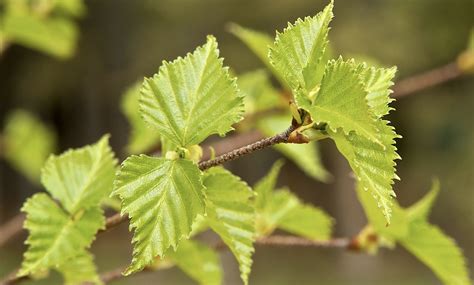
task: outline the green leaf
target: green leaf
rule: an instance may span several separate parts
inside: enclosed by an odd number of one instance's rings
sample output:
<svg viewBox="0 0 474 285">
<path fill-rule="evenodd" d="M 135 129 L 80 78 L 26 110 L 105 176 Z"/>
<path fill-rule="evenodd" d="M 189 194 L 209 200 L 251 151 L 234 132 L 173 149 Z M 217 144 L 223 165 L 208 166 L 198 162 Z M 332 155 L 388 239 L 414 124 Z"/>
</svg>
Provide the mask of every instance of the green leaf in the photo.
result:
<svg viewBox="0 0 474 285">
<path fill-rule="evenodd" d="M 264 69 L 248 72 L 240 75 L 237 82 L 240 89 L 244 96 L 246 112 L 251 114 L 256 112 L 268 110 L 282 106 L 286 106 L 287 102 L 282 98 L 277 90 L 272 86 L 267 73 Z"/>
<path fill-rule="evenodd" d="M 26 46 L 60 58 L 67 58 L 73 55 L 78 34 L 76 25 L 70 20 L 66 18 L 57 18 L 53 17 L 41 18 L 30 13 L 18 12 L 7 13 L 3 21 L 3 31 L 7 39 L 21 44 Z"/>
<path fill-rule="evenodd" d="M 47 190 L 52 196 L 60 201 L 62 205 L 69 213 L 74 214 L 78 211 L 85 208 L 98 206 L 102 199 L 110 194 L 113 189 L 113 184 L 117 162 L 111 149 L 108 143 L 108 134 L 93 145 L 74 150 L 70 150 L 58 156 L 51 156 L 47 161 L 42 171 L 41 181 Z"/>
<path fill-rule="evenodd" d="M 238 177 L 221 168 L 214 168 L 207 171 L 203 181 L 206 187 L 207 203 L 206 209 L 209 226 L 221 237 L 224 242 L 230 249 L 238 261 L 242 280 L 248 285 L 248 277 L 250 273 L 252 261 L 251 257 L 254 251 L 255 231 L 255 211 L 251 201 L 253 194 L 249 186 Z"/>
<path fill-rule="evenodd" d="M 320 156 L 318 145 L 314 140 L 306 144 L 278 144 L 273 147 L 292 161 L 309 176 L 318 180 L 326 182 L 332 177 L 322 164 Z M 273 116 L 268 116 L 259 120 L 258 125 L 259 130 L 266 136 L 271 136 L 277 133 L 280 133 L 289 127 L 291 115 L 275 115 Z"/>
<path fill-rule="evenodd" d="M 270 48 L 273 46 L 273 39 L 268 34 L 258 31 L 243 27 L 237 24 L 233 23 L 230 26 L 230 32 L 242 41 L 250 50 L 254 52 L 257 57 L 259 58 L 278 80 L 282 86 L 287 87 L 287 84 L 285 80 L 282 76 L 275 68 L 271 63 L 268 56 Z"/>
<path fill-rule="evenodd" d="M 321 83 L 321 87 L 313 103 L 304 103 L 299 105 L 309 112 L 314 122 L 319 123 L 327 123 L 331 130 L 335 133 L 340 127 L 346 135 L 353 131 L 360 135 L 380 144 L 382 143 L 378 135 L 378 130 L 376 124 L 376 118 L 370 110 L 366 98 L 368 95 L 355 68 L 356 67 L 353 61 L 344 61 L 340 58 L 336 61 L 332 60 L 328 63 Z"/>
<path fill-rule="evenodd" d="M 293 91 L 302 89 L 306 91 L 307 97 L 315 89 L 320 82 L 324 69 L 325 64 L 323 58 L 327 44 L 328 26 L 333 16 L 333 3 L 331 2 L 324 10 L 313 17 L 307 17 L 303 20 L 299 19 L 293 24 L 289 24 L 287 28 L 281 33 L 277 33 L 276 39 L 274 45 L 270 48 L 269 57 L 272 64 L 281 76 L 282 76 Z M 297 98 L 298 104 L 303 97 Z"/>
<path fill-rule="evenodd" d="M 365 86 L 365 88 L 368 93 L 366 98 L 371 109 L 374 114 L 379 118 L 383 117 L 383 116 L 388 114 L 393 108 L 389 107 L 388 104 L 395 100 L 390 98 L 391 91 L 390 88 L 393 84 L 393 79 L 397 70 L 396 67 L 388 68 L 382 68 L 368 67 L 365 63 L 359 65 L 357 73 L 360 75 Z"/>
<path fill-rule="evenodd" d="M 378 132 L 378 136 L 383 145 L 376 143 L 355 133 L 347 135 L 341 131 L 335 132 L 330 132 L 330 137 L 334 140 L 339 151 L 345 156 L 356 176 L 360 187 L 371 194 L 385 217 L 386 223 L 390 223 L 391 214 L 392 198 L 396 196 L 393 187 L 394 179 L 399 179 L 395 172 L 395 160 L 400 158 L 396 152 L 395 139 L 399 137 L 394 131 L 393 127 L 389 126 L 387 121 L 377 120 Z"/>
<path fill-rule="evenodd" d="M 103 284 L 99 277 L 97 273 L 97 269 L 94 263 L 94 259 L 91 253 L 85 250 L 84 251 L 73 257 L 56 268 L 63 276 L 64 280 L 64 284 L 69 285 L 77 285 L 86 283 L 89 284 Z"/>
<path fill-rule="evenodd" d="M 160 141 L 160 136 L 155 130 L 148 127 L 148 126 L 140 115 L 139 110 L 139 102 L 141 83 L 137 82 L 126 91 L 122 98 L 121 107 L 122 111 L 126 116 L 131 127 L 130 136 L 126 148 L 127 152 L 133 154 L 147 152 L 153 147 L 158 145 Z"/>
<path fill-rule="evenodd" d="M 86 11 L 86 8 L 82 0 L 56 0 L 55 2 L 56 6 L 55 8 L 60 11 L 63 11 L 68 14 L 75 17 L 79 17 L 84 15 Z"/>
<path fill-rule="evenodd" d="M 37 193 L 26 201 L 22 209 L 26 214 L 26 220 L 24 226 L 30 233 L 26 242 L 29 246 L 24 255 L 24 259 L 20 270 L 17 276 L 23 276 L 44 270 L 62 264 L 69 259 L 81 253 L 85 248 L 89 247 L 99 229 L 104 228 L 105 222 L 102 210 L 98 207 L 93 207 L 82 211 L 71 217 L 62 209 L 45 193 Z"/>
<path fill-rule="evenodd" d="M 285 189 L 275 192 L 272 209 L 278 210 L 280 205 L 287 209 L 286 213 L 276 222 L 279 228 L 291 233 L 311 239 L 318 240 L 326 240 L 331 237 L 333 222 L 332 218 L 320 209 L 308 204 L 304 204 L 293 194 Z"/>
<path fill-rule="evenodd" d="M 444 234 L 439 228 L 424 222 L 420 222 L 411 224 L 410 231 L 410 236 L 400 240 L 401 244 L 425 264 L 447 285 L 466 285 L 471 284 L 464 257 L 460 249 L 452 239 Z"/>
<path fill-rule="evenodd" d="M 169 257 L 175 264 L 189 276 L 200 284 L 207 285 L 220 285 L 222 282 L 222 270 L 220 262 L 220 258 L 216 251 L 204 244 L 196 241 L 188 240 L 183 240 L 176 252 L 169 252 Z"/>
<path fill-rule="evenodd" d="M 54 132 L 31 114 L 25 111 L 17 110 L 7 116 L 3 137 L 4 156 L 16 169 L 24 174 L 32 181 L 36 183 L 39 182 L 41 168 L 49 155 L 56 150 L 56 137 Z"/>
<path fill-rule="evenodd" d="M 115 189 L 112 195 L 118 195 L 122 201 L 122 214 L 128 214 L 130 221 L 130 228 L 134 230 L 133 242 L 134 246 L 132 263 L 123 274 L 127 275 L 141 270 L 146 266 L 152 263 L 156 256 L 163 257 L 166 250 L 170 247 L 176 249 L 180 240 L 189 236 L 194 222 L 198 214 L 204 214 L 204 201 L 203 186 L 201 180 L 201 172 L 193 162 L 184 159 L 170 160 L 142 155 L 138 156 L 132 155 L 123 162 L 115 181 Z"/>
<path fill-rule="evenodd" d="M 431 189 L 424 197 L 414 204 L 410 206 L 407 210 L 409 218 L 414 221 L 417 220 L 427 220 L 428 217 L 434 203 L 439 193 L 440 189 L 440 185 L 439 180 L 434 180 L 432 184 Z"/>
<path fill-rule="evenodd" d="M 274 192 L 275 187 L 278 175 L 282 165 L 282 161 L 277 161 L 272 167 L 269 173 L 256 184 L 254 188 L 257 195 L 256 201 L 257 219 L 257 233 L 261 236 L 265 236 L 271 234 L 277 227 L 294 234 L 317 240 L 327 239 L 331 236 L 333 222 L 331 218 L 321 210 L 311 205 L 302 203 L 296 196 L 286 189 Z"/>
<path fill-rule="evenodd" d="M 170 63 L 164 62 L 158 73 L 151 78 L 145 79 L 142 89 L 140 104 L 141 113 L 145 120 L 157 129 L 160 134 L 179 146 L 184 147 L 200 143 L 210 135 L 215 134 L 223 135 L 233 129 L 232 125 L 242 119 L 243 109 L 243 98 L 239 96 L 235 79 L 230 78 L 227 68 L 223 67 L 223 60 L 219 58 L 217 43 L 214 37 L 209 36 L 206 44 L 196 49 L 192 54 L 188 54 L 185 58 L 179 58 Z"/>
</svg>

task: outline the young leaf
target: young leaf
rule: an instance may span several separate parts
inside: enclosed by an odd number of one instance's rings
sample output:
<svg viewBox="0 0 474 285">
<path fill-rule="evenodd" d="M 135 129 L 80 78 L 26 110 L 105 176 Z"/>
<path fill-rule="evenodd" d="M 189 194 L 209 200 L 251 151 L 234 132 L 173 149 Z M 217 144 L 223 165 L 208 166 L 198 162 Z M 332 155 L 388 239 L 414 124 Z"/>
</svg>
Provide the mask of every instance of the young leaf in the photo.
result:
<svg viewBox="0 0 474 285">
<path fill-rule="evenodd" d="M 278 161 L 273 166 L 269 173 L 256 184 L 254 188 L 257 194 L 256 205 L 257 217 L 257 231 L 259 235 L 268 235 L 276 229 L 277 227 L 294 234 L 317 240 L 327 239 L 331 236 L 333 221 L 329 216 L 321 210 L 311 205 L 302 203 L 296 196 L 286 189 L 280 190 L 274 192 L 277 177 L 282 165 L 282 161 Z"/>
<path fill-rule="evenodd" d="M 340 58 L 336 61 L 332 60 L 328 63 L 322 80 L 320 89 L 315 99 L 311 104 L 307 103 L 300 103 L 300 107 L 306 109 L 311 115 L 314 122 L 319 123 L 327 123 L 331 130 L 335 132 L 340 128 L 347 134 L 353 130 L 358 134 L 380 144 L 381 142 L 377 134 L 376 119 L 371 111 L 366 98 L 368 94 L 361 82 L 359 75 L 356 72 L 355 64 L 351 61 L 344 61 Z"/>
<path fill-rule="evenodd" d="M 389 97 L 392 92 L 389 88 L 394 84 L 393 79 L 397 70 L 396 67 L 388 68 L 382 68 L 368 67 L 365 63 L 359 65 L 357 73 L 361 76 L 361 78 L 365 85 L 365 88 L 368 93 L 366 98 L 371 109 L 374 114 L 379 118 L 383 117 L 383 116 L 388 114 L 392 109 L 388 104 L 394 100 Z"/>
<path fill-rule="evenodd" d="M 24 259 L 20 270 L 17 276 L 23 276 L 50 268 L 54 266 L 60 265 L 81 253 L 85 248 L 89 247 L 99 229 L 104 228 L 105 222 L 102 210 L 98 207 L 93 207 L 82 211 L 73 216 L 71 216 L 57 205 L 46 193 L 37 193 L 26 201 L 22 209 L 26 214 L 26 220 L 24 226 L 30 233 L 26 242 L 29 246 L 24 255 Z"/>
<path fill-rule="evenodd" d="M 52 196 L 60 201 L 62 205 L 69 213 L 74 214 L 78 211 L 85 208 L 98 206 L 101 200 L 110 194 L 113 188 L 113 184 L 117 161 L 108 143 L 108 136 L 106 135 L 93 145 L 74 150 L 70 150 L 58 156 L 51 156 L 47 161 L 42 171 L 41 181 L 45 188 Z"/>
<path fill-rule="evenodd" d="M 283 105 L 282 104 L 288 105 L 282 98 L 277 90 L 272 86 L 268 77 L 268 73 L 264 70 L 256 70 L 249 72 L 240 75 L 237 81 L 239 87 L 244 96 L 245 106 L 246 112 L 251 114 L 260 111 L 269 110 Z"/>
<path fill-rule="evenodd" d="M 133 242 L 134 246 L 132 263 L 124 273 L 126 275 L 139 271 L 152 262 L 156 256 L 163 257 L 166 250 L 170 247 L 176 249 L 180 240 L 184 237 L 188 237 L 192 229 L 192 225 L 198 214 L 204 214 L 204 197 L 200 169 L 191 161 L 182 159 L 172 160 L 151 157 L 144 155 L 137 156 L 133 155 L 124 161 L 115 181 L 115 189 L 112 195 L 118 195 L 122 201 L 122 214 L 128 214 L 130 219 L 130 228 L 134 230 Z"/>
<path fill-rule="evenodd" d="M 142 89 L 140 104 L 141 113 L 145 120 L 157 129 L 160 134 L 179 146 L 184 147 L 200 143 L 211 134 L 218 134 L 222 136 L 232 129 L 232 125 L 242 119 L 243 110 L 243 98 L 239 96 L 237 86 L 234 79 L 229 76 L 228 69 L 223 67 L 223 60 L 219 58 L 217 43 L 214 37 L 208 36 L 208 42 L 183 58 L 179 58 L 170 63 L 164 62 L 158 73 L 151 78 L 145 79 Z"/>
<path fill-rule="evenodd" d="M 386 223 L 390 223 L 391 214 L 392 198 L 396 196 L 392 188 L 393 180 L 398 178 L 395 172 L 395 160 L 400 158 L 396 152 L 395 139 L 399 137 L 394 131 L 393 127 L 389 126 L 387 121 L 377 120 L 378 136 L 383 145 L 376 143 L 366 138 L 355 133 L 347 135 L 340 130 L 337 132 L 330 132 L 330 136 L 334 140 L 339 151 L 345 156 L 356 176 L 359 184 L 362 189 L 370 192 L 385 217 Z"/>
<path fill-rule="evenodd" d="M 252 261 L 251 257 L 254 251 L 253 245 L 255 238 L 255 211 L 251 201 L 253 194 L 249 186 L 238 177 L 221 168 L 215 168 L 207 171 L 203 181 L 206 187 L 207 203 L 206 209 L 209 226 L 221 237 L 224 242 L 230 249 L 238 261 L 242 279 L 247 285 L 251 267 Z"/>
<path fill-rule="evenodd" d="M 333 222 L 332 218 L 320 209 L 308 204 L 304 204 L 293 194 L 287 190 L 275 191 L 271 208 L 277 210 L 282 208 L 287 210 L 277 221 L 276 223 L 278 227 L 288 232 L 311 239 L 318 240 L 326 240 L 331 237 Z"/>
<path fill-rule="evenodd" d="M 322 163 L 319 152 L 318 145 L 314 140 L 306 144 L 278 144 L 274 146 L 274 148 L 296 164 L 299 168 L 312 178 L 325 182 L 329 180 L 331 176 L 325 168 Z M 287 128 L 290 123 L 291 115 L 275 115 L 262 118 L 258 123 L 258 128 L 265 135 L 270 136 L 283 131 Z"/>
<path fill-rule="evenodd" d="M 447 285 L 466 285 L 471 284 L 467 270 L 465 260 L 461 251 L 454 241 L 454 240 L 447 236 L 437 227 L 424 222 L 416 222 L 410 225 L 410 235 L 400 240 L 400 243 L 409 251 L 424 263 Z"/>
<path fill-rule="evenodd" d="M 324 10 L 313 17 L 307 17 L 303 20 L 299 19 L 292 25 L 290 23 L 283 33 L 277 33 L 276 39 L 274 44 L 270 49 L 269 55 L 270 61 L 280 75 L 282 76 L 293 91 L 304 89 L 307 97 L 315 89 L 320 82 L 326 64 L 322 61 L 327 44 L 328 25 L 333 16 L 333 3 L 331 2 Z M 302 97 L 296 98 L 299 104 L 301 100 L 309 99 Z"/>
<path fill-rule="evenodd" d="M 130 135 L 126 148 L 127 152 L 132 154 L 137 153 L 142 153 L 148 151 L 152 147 L 160 143 L 160 138 L 159 133 L 149 127 L 141 117 L 139 111 L 139 102 L 141 83 L 137 82 L 128 89 L 122 97 L 121 108 L 127 118 L 131 128 Z"/>
<path fill-rule="evenodd" d="M 188 240 L 183 240 L 176 252 L 169 251 L 169 258 L 182 270 L 201 285 L 220 285 L 222 282 L 222 270 L 219 256 L 213 249 L 206 245 L 196 241 Z"/>
<path fill-rule="evenodd" d="M 64 280 L 64 284 L 69 285 L 77 285 L 86 283 L 89 284 L 97 284 L 95 285 L 103 284 L 99 277 L 97 273 L 97 269 L 94 263 L 94 259 L 91 253 L 85 250 L 82 252 L 58 266 L 57 269 L 63 276 Z"/>
<path fill-rule="evenodd" d="M 236 24 L 231 24 L 230 28 L 230 32 L 234 34 L 238 38 L 251 50 L 255 53 L 255 55 L 259 58 L 278 80 L 282 86 L 287 87 L 288 86 L 285 80 L 279 72 L 275 68 L 271 63 L 268 56 L 269 50 L 273 45 L 273 40 L 268 34 L 258 31 L 253 30 L 240 26 Z"/>
<path fill-rule="evenodd" d="M 32 181 L 36 183 L 39 182 L 41 169 L 48 156 L 56 150 L 56 137 L 53 131 L 32 115 L 25 111 L 18 110 L 8 115 L 3 135 L 4 155 L 7 160 L 17 169 L 25 175 Z"/>
<path fill-rule="evenodd" d="M 70 20 L 66 18 L 49 17 L 43 18 L 37 16 L 31 13 L 16 11 L 5 14 L 3 21 L 2 29 L 7 39 L 17 42 L 28 47 L 33 48 L 59 58 L 69 58 L 74 52 L 78 32 L 75 24 Z"/>
<path fill-rule="evenodd" d="M 432 184 L 431 189 L 424 197 L 414 204 L 410 206 L 407 210 L 408 214 L 410 220 L 427 220 L 430 213 L 433 205 L 439 193 L 440 189 L 440 185 L 439 180 L 434 180 Z"/>
</svg>

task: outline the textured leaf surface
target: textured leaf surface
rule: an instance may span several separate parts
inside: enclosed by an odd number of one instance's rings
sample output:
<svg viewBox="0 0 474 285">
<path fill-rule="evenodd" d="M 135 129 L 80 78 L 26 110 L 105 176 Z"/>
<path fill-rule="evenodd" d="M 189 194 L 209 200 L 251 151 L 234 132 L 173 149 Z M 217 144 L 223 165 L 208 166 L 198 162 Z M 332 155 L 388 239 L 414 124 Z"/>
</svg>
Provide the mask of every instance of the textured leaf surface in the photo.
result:
<svg viewBox="0 0 474 285">
<path fill-rule="evenodd" d="M 26 214 L 26 220 L 24 226 L 29 232 L 29 236 L 25 243 L 29 246 L 24 255 L 24 259 L 18 275 L 22 276 L 41 271 L 62 264 L 69 259 L 83 252 L 86 247 L 89 247 L 99 229 L 104 227 L 105 221 L 102 210 L 97 207 L 93 207 L 87 210 L 81 212 L 76 215 L 71 217 L 62 209 L 45 193 L 40 193 L 34 195 L 26 201 L 22 209 Z"/>
<path fill-rule="evenodd" d="M 139 110 L 139 103 L 141 83 L 136 83 L 128 89 L 122 97 L 121 108 L 128 120 L 130 127 L 131 127 L 129 139 L 126 148 L 127 152 L 131 154 L 147 152 L 151 148 L 158 145 L 160 141 L 160 136 L 156 130 L 148 127 L 148 126 L 140 115 Z"/>
<path fill-rule="evenodd" d="M 447 236 L 437 227 L 424 222 L 420 222 L 411 224 L 409 236 L 399 241 L 402 245 L 424 263 L 447 285 L 466 285 L 471 284 L 467 270 L 465 260 L 461 251 L 454 241 L 454 240 Z"/>
<path fill-rule="evenodd" d="M 169 257 L 177 266 L 198 283 L 204 285 L 218 285 L 222 284 L 222 270 L 220 262 L 220 258 L 217 252 L 208 246 L 199 242 L 191 240 L 183 240 L 176 252 L 170 252 Z"/>
<path fill-rule="evenodd" d="M 340 58 L 336 61 L 332 60 L 328 64 L 321 83 L 321 87 L 315 99 L 312 104 L 303 104 L 299 105 L 310 113 L 313 120 L 317 123 L 323 122 L 328 124 L 333 132 L 340 128 L 347 134 L 354 130 L 358 134 L 375 142 L 382 143 L 377 135 L 376 118 L 370 110 L 366 98 L 368 94 L 364 87 L 352 61 L 344 61 Z"/>
<path fill-rule="evenodd" d="M 199 143 L 212 134 L 218 134 L 222 136 L 232 129 L 232 125 L 242 119 L 243 110 L 243 98 L 239 96 L 235 80 L 230 78 L 227 68 L 223 68 L 223 60 L 219 58 L 219 53 L 215 39 L 209 35 L 207 43 L 184 58 L 180 58 L 170 63 L 164 62 L 159 71 L 153 78 L 148 78 L 144 81 L 140 103 L 141 112 L 144 119 L 157 129 L 160 134 L 179 146 L 185 147 Z"/>
<path fill-rule="evenodd" d="M 307 144 L 278 144 L 274 146 L 274 148 L 296 164 L 298 167 L 311 177 L 321 181 L 327 182 L 331 176 L 325 168 L 322 163 L 317 142 L 313 141 Z M 287 129 L 291 120 L 291 115 L 276 115 L 263 118 L 258 122 L 258 128 L 267 136 L 271 136 L 277 133 L 280 133 Z"/>
<path fill-rule="evenodd" d="M 117 162 L 111 149 L 108 143 L 108 136 L 104 136 L 96 144 L 78 149 L 66 151 L 64 154 L 57 156 L 51 156 L 47 161 L 43 169 L 41 179 L 43 184 L 49 193 L 55 198 L 59 200 L 64 208 L 71 214 L 75 214 L 78 210 L 98 205 L 102 199 L 110 194 L 113 189 L 113 184 Z"/>
<path fill-rule="evenodd" d="M 318 240 L 328 239 L 331 235 L 333 222 L 331 218 L 323 211 L 311 205 L 303 203 L 293 194 L 289 190 L 285 189 L 274 191 L 278 174 L 281 168 L 282 162 L 276 162 L 269 173 L 256 184 L 255 189 L 257 196 L 256 202 L 257 216 L 257 231 L 259 235 L 265 236 L 271 234 L 277 227 L 288 232 L 308 238 Z"/>
<path fill-rule="evenodd" d="M 78 32 L 75 24 L 70 20 L 66 18 L 42 18 L 29 13 L 21 12 L 15 12 L 13 13 L 8 13 L 3 20 L 3 31 L 7 39 L 38 50 L 60 58 L 66 58 L 71 56 L 74 52 Z"/>
<path fill-rule="evenodd" d="M 204 184 L 207 188 L 206 193 L 208 201 L 206 210 L 207 212 L 209 225 L 222 239 L 232 252 L 238 261 L 242 279 L 247 285 L 251 267 L 252 261 L 251 257 L 254 251 L 255 231 L 255 211 L 251 201 L 253 194 L 249 186 L 238 177 L 221 168 L 215 168 L 207 171 L 204 180 Z"/>
<path fill-rule="evenodd" d="M 63 276 L 64 280 L 64 284 L 69 285 L 77 285 L 86 283 L 99 284 L 103 284 L 98 276 L 97 271 L 92 254 L 84 250 L 83 252 L 61 264 L 57 269 Z"/>
<path fill-rule="evenodd" d="M 396 152 L 395 139 L 399 137 L 394 131 L 393 127 L 389 126 L 387 121 L 381 120 L 377 122 L 379 139 L 382 143 L 382 145 L 376 143 L 355 133 L 345 135 L 341 130 L 335 133 L 331 132 L 330 135 L 334 140 L 339 151 L 345 156 L 356 176 L 360 187 L 371 194 L 385 217 L 386 223 L 390 223 L 392 200 L 396 196 L 393 187 L 394 179 L 399 179 L 395 172 L 395 160 L 400 158 Z"/>
<path fill-rule="evenodd" d="M 324 10 L 313 17 L 307 17 L 303 20 L 299 19 L 293 24 L 289 24 L 287 28 L 281 33 L 277 33 L 276 40 L 269 53 L 270 61 L 280 75 L 282 76 L 293 91 L 302 89 L 306 91 L 307 96 L 319 84 L 324 70 L 325 63 L 322 61 L 327 44 L 328 25 L 333 16 L 333 3 L 330 3 Z"/>
<path fill-rule="evenodd" d="M 162 257 L 169 247 L 176 249 L 180 240 L 190 234 L 192 225 L 198 214 L 204 214 L 204 203 L 203 188 L 200 171 L 194 163 L 188 160 L 169 160 L 141 155 L 128 157 L 123 163 L 121 169 L 116 177 L 114 195 L 118 195 L 122 201 L 122 214 L 128 214 L 130 219 L 130 228 L 134 230 L 133 242 L 134 246 L 132 263 L 125 272 L 126 276 L 140 270 L 151 263 L 157 255 Z"/>
<path fill-rule="evenodd" d="M 41 169 L 48 156 L 56 150 L 56 137 L 53 131 L 32 115 L 24 111 L 18 110 L 8 115 L 3 135 L 4 153 L 5 158 L 18 170 L 28 177 L 32 181 L 36 183 L 39 182 Z"/>
<path fill-rule="evenodd" d="M 394 108 L 390 108 L 388 104 L 395 100 L 390 98 L 391 91 L 390 88 L 393 84 L 393 79 L 397 70 L 396 67 L 388 68 L 381 68 L 369 67 L 365 64 L 361 64 L 357 69 L 357 73 L 360 75 L 363 82 L 366 90 L 368 94 L 366 98 L 371 109 L 374 114 L 379 118 L 387 114 Z"/>
</svg>

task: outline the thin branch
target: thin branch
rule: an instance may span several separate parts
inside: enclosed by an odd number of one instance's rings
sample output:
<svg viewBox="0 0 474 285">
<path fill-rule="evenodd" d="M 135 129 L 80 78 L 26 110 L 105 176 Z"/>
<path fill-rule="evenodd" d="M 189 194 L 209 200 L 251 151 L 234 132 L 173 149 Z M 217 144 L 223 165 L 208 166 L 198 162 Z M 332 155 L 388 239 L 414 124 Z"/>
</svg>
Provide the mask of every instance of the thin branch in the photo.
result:
<svg viewBox="0 0 474 285">
<path fill-rule="evenodd" d="M 24 220 L 25 220 L 25 216 L 22 212 L 11 219 L 0 227 L 0 247 L 4 245 L 7 241 L 14 237 L 21 232 Z"/>
<path fill-rule="evenodd" d="M 355 250 L 353 239 L 347 238 L 336 238 L 329 240 L 312 240 L 297 236 L 281 235 L 271 235 L 273 236 L 264 237 L 256 240 L 254 244 L 265 246 L 284 246 L 282 247 L 293 246 L 314 247 L 321 248 L 338 248 L 348 250 Z M 123 266 L 101 274 L 100 279 L 106 284 L 119 279 L 127 277 L 121 274 L 126 267 Z M 214 245 L 214 248 L 219 251 L 227 250 L 229 248 L 221 241 Z M 146 267 L 143 271 L 137 272 L 134 276 L 139 273 L 152 272 L 155 270 Z"/>
<path fill-rule="evenodd" d="M 450 81 L 459 77 L 464 73 L 460 70 L 457 62 L 452 62 L 445 65 L 407 78 L 398 81 L 394 87 L 392 97 L 397 98 L 401 98 L 411 94 L 416 94 L 418 91 Z"/>
<path fill-rule="evenodd" d="M 234 160 L 244 155 L 246 155 L 262 149 L 268 147 L 281 143 L 287 143 L 290 134 L 295 130 L 295 126 L 290 126 L 288 129 L 281 133 L 274 136 L 263 139 L 253 143 L 233 150 L 229 152 L 212 159 L 205 161 L 200 162 L 198 165 L 201 170 L 205 170 L 212 167 L 222 164 L 229 161 Z"/>
</svg>

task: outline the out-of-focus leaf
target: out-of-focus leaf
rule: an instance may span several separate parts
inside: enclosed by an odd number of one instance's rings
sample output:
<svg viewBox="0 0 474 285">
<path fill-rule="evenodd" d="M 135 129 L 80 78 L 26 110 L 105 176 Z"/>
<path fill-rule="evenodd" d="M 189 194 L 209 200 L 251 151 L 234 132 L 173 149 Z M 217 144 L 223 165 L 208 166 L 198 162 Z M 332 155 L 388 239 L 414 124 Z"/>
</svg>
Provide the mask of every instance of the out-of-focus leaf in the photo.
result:
<svg viewBox="0 0 474 285">
<path fill-rule="evenodd" d="M 138 82 L 128 88 L 122 98 L 121 107 L 122 111 L 127 118 L 131 129 L 129 139 L 126 148 L 127 152 L 131 154 L 142 153 L 149 151 L 153 146 L 157 146 L 160 141 L 160 137 L 157 131 L 149 127 L 148 126 L 140 115 L 139 110 L 139 103 L 141 82 Z"/>
<path fill-rule="evenodd" d="M 277 90 L 272 86 L 269 80 L 267 72 L 263 70 L 255 70 L 257 71 L 248 72 L 240 75 L 237 82 L 240 89 L 244 96 L 246 112 L 250 114 L 260 111 L 269 110 L 283 105 L 288 103 L 284 101 Z"/>
<path fill-rule="evenodd" d="M 34 182 L 38 184 L 40 175 L 41 169 L 48 156 L 56 150 L 56 137 L 54 132 L 31 114 L 24 111 L 18 110 L 10 114 L 7 119 L 2 139 L 4 147 L 3 151 L 3 155 L 14 167 Z"/>
<path fill-rule="evenodd" d="M 197 241 L 189 240 L 183 240 L 180 244 L 178 249 L 174 252 L 170 250 L 169 253 L 169 257 L 177 266 L 198 283 L 204 285 L 220 285 L 222 282 L 222 270 L 220 262 L 220 258 L 217 252 L 208 246 Z"/>
</svg>

